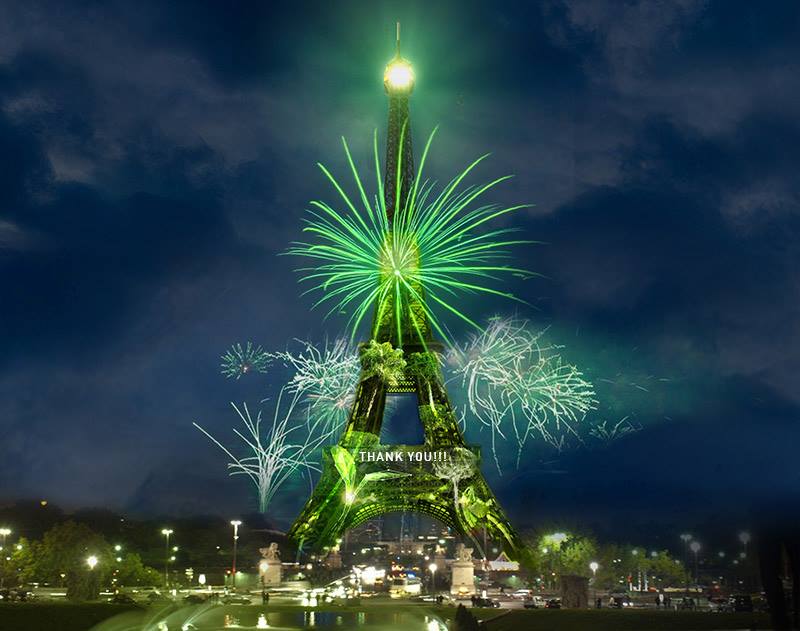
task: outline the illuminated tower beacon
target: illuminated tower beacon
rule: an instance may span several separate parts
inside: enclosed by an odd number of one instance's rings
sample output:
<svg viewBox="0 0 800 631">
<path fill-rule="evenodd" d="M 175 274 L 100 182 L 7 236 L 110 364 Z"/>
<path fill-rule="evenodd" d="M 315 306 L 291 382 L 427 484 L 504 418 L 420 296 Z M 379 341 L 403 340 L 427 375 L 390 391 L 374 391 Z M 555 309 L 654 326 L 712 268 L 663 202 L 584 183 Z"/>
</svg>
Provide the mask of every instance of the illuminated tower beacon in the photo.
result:
<svg viewBox="0 0 800 631">
<path fill-rule="evenodd" d="M 368 520 L 390 512 L 415 512 L 429 515 L 474 542 L 479 532 L 500 543 L 510 558 L 519 560 L 524 552 L 524 546 L 480 472 L 480 449 L 466 445 L 445 388 L 440 366 L 443 345 L 434 339 L 423 304 L 425 288 L 417 286 L 400 302 L 403 310 L 398 313 L 393 302 L 384 300 L 376 304 L 371 331 L 372 339 L 402 349 L 407 365 L 402 379 L 390 385 L 363 372 L 345 430 L 338 443 L 324 451 L 322 477 L 288 534 L 300 547 L 320 551 L 336 546 L 346 531 Z M 399 23 L 396 54 L 384 71 L 384 85 L 389 104 L 384 196 L 389 229 L 398 210 L 409 200 L 414 177 L 409 101 L 415 81 L 412 65 L 400 56 Z M 380 443 L 380 436 L 387 396 L 416 396 L 419 415 L 407 422 L 421 422 L 424 433 L 424 445 L 396 445 Z"/>
</svg>

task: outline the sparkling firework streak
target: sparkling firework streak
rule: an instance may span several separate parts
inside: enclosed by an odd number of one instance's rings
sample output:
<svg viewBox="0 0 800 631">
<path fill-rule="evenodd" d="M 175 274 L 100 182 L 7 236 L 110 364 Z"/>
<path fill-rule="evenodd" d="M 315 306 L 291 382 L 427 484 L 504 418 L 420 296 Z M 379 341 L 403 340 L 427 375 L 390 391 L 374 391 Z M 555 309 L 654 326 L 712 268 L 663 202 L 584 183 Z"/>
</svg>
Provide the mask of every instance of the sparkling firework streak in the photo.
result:
<svg viewBox="0 0 800 631">
<path fill-rule="evenodd" d="M 280 392 L 275 403 L 272 423 L 266 431 L 262 424 L 262 412 L 254 420 L 246 404 L 240 408 L 232 404 L 245 429 L 241 432 L 234 427 L 233 432 L 242 442 L 248 456 L 238 457 L 197 423 L 192 423 L 227 455 L 230 460 L 227 466 L 230 475 L 246 475 L 257 488 L 259 509 L 262 513 L 266 512 L 275 493 L 295 471 L 302 470 L 309 474 L 320 469 L 311 456 L 327 437 L 320 422 L 306 418 L 305 422 L 298 422 L 295 412 L 300 394 L 288 392 L 285 386 Z"/>
<path fill-rule="evenodd" d="M 603 443 L 610 443 L 637 432 L 641 430 L 640 426 L 635 425 L 628 420 L 628 417 L 624 417 L 620 421 L 610 426 L 606 420 L 596 425 L 589 430 L 589 435 Z"/>
<path fill-rule="evenodd" d="M 256 347 L 251 342 L 247 342 L 245 348 L 239 343 L 234 344 L 222 355 L 221 372 L 225 377 L 239 379 L 244 375 L 253 372 L 266 373 L 271 360 L 270 354 L 265 352 L 260 345 Z"/>
<path fill-rule="evenodd" d="M 425 161 L 435 134 L 435 129 L 427 141 L 414 183 L 404 202 L 398 205 L 391 225 L 387 219 L 376 133 L 373 141 L 377 194 L 369 200 L 345 140 L 343 145 L 359 197 L 355 202 L 326 168 L 319 165 L 340 196 L 344 208 L 339 210 L 321 201 L 312 201 L 304 232 L 313 236 L 313 242 L 296 242 L 287 252 L 317 261 L 315 266 L 301 269 L 303 281 L 314 283 L 309 290 L 323 293 L 315 305 L 330 305 L 329 315 L 335 312 L 350 313 L 349 326 L 353 337 L 364 317 L 377 305 L 376 323 L 382 320 L 381 315 L 394 311 L 398 346 L 402 344 L 401 314 L 411 314 L 411 322 L 421 336 L 411 305 L 423 311 L 426 319 L 443 339 L 448 340 L 448 335 L 428 306 L 428 302 L 477 328 L 477 324 L 456 307 L 458 295 L 465 293 L 490 294 L 516 299 L 514 295 L 486 286 L 503 275 L 512 274 L 528 277 L 536 274 L 504 264 L 509 257 L 509 246 L 534 242 L 510 239 L 511 227 L 480 231 L 486 223 L 528 207 L 524 205 L 511 206 L 477 205 L 487 192 L 512 176 L 504 176 L 481 185 L 462 187 L 462 182 L 487 156 L 478 158 L 437 193 L 434 183 L 422 180 Z M 396 198 L 401 198 L 399 178 Z"/>
<path fill-rule="evenodd" d="M 501 471 L 497 449 L 499 440 L 514 440 L 517 445 L 517 466 L 524 446 L 532 436 L 537 436 L 559 449 L 563 448 L 567 435 L 578 436 L 577 426 L 596 405 L 594 389 L 577 368 L 562 361 L 559 347 L 542 344 L 543 331 L 532 331 L 527 321 L 510 318 L 493 318 L 483 332 L 473 336 L 468 343 L 449 352 L 446 360 L 452 374 L 460 379 L 466 391 L 468 411 L 484 426 L 490 430 L 492 451 L 497 469 Z"/>
<path fill-rule="evenodd" d="M 347 417 L 353 402 L 359 378 L 360 365 L 357 354 L 346 338 L 339 338 L 333 343 L 318 347 L 310 342 L 296 340 L 304 346 L 304 350 L 296 354 L 288 351 L 275 353 L 274 357 L 283 361 L 285 365 L 293 370 L 294 374 L 288 385 L 291 392 L 301 395 L 308 408 L 308 413 L 320 421 L 322 430 L 329 437 L 339 433 Z"/>
</svg>

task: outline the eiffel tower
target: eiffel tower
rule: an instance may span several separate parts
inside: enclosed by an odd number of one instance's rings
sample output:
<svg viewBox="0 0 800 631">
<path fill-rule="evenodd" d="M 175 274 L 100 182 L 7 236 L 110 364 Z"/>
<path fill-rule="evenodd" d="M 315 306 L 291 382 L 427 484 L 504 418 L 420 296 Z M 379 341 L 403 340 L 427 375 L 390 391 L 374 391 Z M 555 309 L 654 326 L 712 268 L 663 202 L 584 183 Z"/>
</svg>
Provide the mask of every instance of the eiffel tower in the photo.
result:
<svg viewBox="0 0 800 631">
<path fill-rule="evenodd" d="M 407 307 L 398 315 L 393 305 L 377 304 L 372 327 L 372 339 L 402 349 L 407 365 L 402 378 L 391 384 L 384 383 L 378 377 L 362 375 L 345 430 L 338 444 L 324 449 L 322 475 L 312 495 L 288 533 L 300 548 L 307 547 L 319 551 L 335 547 L 346 531 L 380 515 L 397 511 L 427 514 L 476 543 L 478 532 L 501 544 L 509 558 L 519 560 L 524 556 L 525 548 L 480 471 L 480 447 L 466 445 L 444 385 L 439 361 L 445 346 L 435 340 L 423 306 L 424 287 L 414 287 L 414 293 L 419 299 L 400 301 Z M 390 227 L 398 205 L 411 191 L 414 175 L 409 106 L 409 99 L 414 86 L 414 74 L 411 66 L 401 55 L 398 23 L 396 53 L 384 72 L 384 85 L 389 101 L 385 180 L 385 207 Z M 381 443 L 380 436 L 387 395 L 415 396 L 424 434 L 424 445 L 394 445 Z M 455 459 L 469 465 L 466 470 L 454 471 L 446 465 Z M 363 365 L 365 343 L 360 348 Z"/>
</svg>

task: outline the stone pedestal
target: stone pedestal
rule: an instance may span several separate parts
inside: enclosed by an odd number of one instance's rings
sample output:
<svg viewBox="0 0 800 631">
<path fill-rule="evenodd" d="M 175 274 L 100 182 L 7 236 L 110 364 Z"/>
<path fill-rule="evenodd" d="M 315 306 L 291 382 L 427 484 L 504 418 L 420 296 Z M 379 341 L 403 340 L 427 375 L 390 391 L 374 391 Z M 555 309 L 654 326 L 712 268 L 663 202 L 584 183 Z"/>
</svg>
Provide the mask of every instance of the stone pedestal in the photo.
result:
<svg viewBox="0 0 800 631">
<path fill-rule="evenodd" d="M 267 588 L 280 585 L 282 580 L 282 567 L 279 555 L 278 544 L 273 542 L 266 548 L 262 548 L 259 550 L 262 555 L 262 559 L 258 564 L 260 585 L 264 588 Z"/>
<path fill-rule="evenodd" d="M 472 557 L 472 548 L 466 548 L 463 543 L 458 543 L 456 550 L 456 556 L 451 565 L 451 594 L 456 595 L 468 596 L 475 593 L 474 578 L 474 563 Z"/>
<path fill-rule="evenodd" d="M 259 569 L 260 585 L 267 588 L 281 585 L 282 579 L 282 566 L 280 560 L 270 562 L 265 560 L 260 563 Z"/>
</svg>

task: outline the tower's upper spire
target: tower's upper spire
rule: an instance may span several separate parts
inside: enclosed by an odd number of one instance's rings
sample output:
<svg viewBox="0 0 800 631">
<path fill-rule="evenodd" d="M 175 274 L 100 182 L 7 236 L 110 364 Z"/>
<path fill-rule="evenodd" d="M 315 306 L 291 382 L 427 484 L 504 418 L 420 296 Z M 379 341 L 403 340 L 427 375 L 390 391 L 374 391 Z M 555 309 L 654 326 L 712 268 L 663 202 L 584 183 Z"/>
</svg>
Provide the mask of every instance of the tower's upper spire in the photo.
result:
<svg viewBox="0 0 800 631">
<path fill-rule="evenodd" d="M 398 20 L 396 23 L 396 57 L 400 58 L 400 23 Z"/>
<path fill-rule="evenodd" d="M 400 55 L 400 22 L 396 22 L 396 49 L 395 56 L 386 67 L 384 74 L 384 85 L 387 93 L 400 95 L 405 94 L 410 94 L 414 86 L 414 73 L 411 64 Z"/>
</svg>

